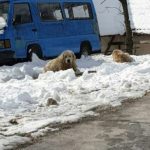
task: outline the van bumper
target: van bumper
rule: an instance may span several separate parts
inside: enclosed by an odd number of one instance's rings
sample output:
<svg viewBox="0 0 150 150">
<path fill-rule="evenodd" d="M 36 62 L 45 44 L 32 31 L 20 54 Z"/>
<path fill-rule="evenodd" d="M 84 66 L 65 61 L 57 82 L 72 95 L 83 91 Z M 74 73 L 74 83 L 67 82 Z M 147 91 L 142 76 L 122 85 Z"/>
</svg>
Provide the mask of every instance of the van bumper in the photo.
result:
<svg viewBox="0 0 150 150">
<path fill-rule="evenodd" d="M 7 51 L 0 51 L 0 63 L 3 63 L 8 62 L 13 59 L 14 59 L 15 53 L 14 51 L 9 50 Z"/>
</svg>

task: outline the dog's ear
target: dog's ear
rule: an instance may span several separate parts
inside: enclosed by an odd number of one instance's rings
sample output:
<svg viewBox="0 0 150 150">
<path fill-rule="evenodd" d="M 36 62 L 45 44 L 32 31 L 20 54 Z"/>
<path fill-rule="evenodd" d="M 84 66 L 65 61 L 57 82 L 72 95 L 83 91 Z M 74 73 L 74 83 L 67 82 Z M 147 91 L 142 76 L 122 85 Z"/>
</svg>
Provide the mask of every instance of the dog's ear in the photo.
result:
<svg viewBox="0 0 150 150">
<path fill-rule="evenodd" d="M 65 54 L 63 52 L 60 56 L 61 61 L 64 63 L 65 61 Z"/>
<path fill-rule="evenodd" d="M 73 60 L 76 61 L 76 55 L 73 53 L 72 52 Z"/>
</svg>

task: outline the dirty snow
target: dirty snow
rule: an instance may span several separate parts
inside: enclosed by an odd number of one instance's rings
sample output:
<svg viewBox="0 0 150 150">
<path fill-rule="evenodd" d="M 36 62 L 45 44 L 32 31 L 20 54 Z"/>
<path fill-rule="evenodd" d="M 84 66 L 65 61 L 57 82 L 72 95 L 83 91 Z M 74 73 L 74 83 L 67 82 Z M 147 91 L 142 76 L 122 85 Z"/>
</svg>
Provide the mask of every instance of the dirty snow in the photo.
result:
<svg viewBox="0 0 150 150">
<path fill-rule="evenodd" d="M 31 137 L 36 137 L 44 134 L 50 130 L 58 130 L 47 127 L 50 125 L 60 124 L 64 123 L 75 122 L 86 116 L 97 115 L 91 110 L 94 108 L 100 106 L 105 106 L 107 105 L 116 106 L 120 105 L 123 100 L 129 99 L 133 99 L 141 97 L 147 92 L 150 91 L 150 55 L 137 56 L 133 56 L 135 61 L 131 63 L 123 63 L 121 64 L 113 62 L 111 56 L 98 55 L 84 58 L 77 61 L 80 70 L 84 72 L 82 76 L 78 77 L 75 76 L 73 70 L 60 71 L 55 73 L 51 72 L 43 73 L 43 67 L 47 62 L 40 60 L 35 56 L 34 57 L 33 62 L 20 63 L 13 66 L 6 66 L 0 67 L 0 88 L 1 86 L 0 98 L 0 149 L 5 149 L 16 146 L 14 144 L 29 142 Z M 52 98 L 57 101 L 58 105 L 46 106 L 48 98 Z M 12 119 L 17 119 L 18 124 L 14 125 L 8 122 Z M 88 73 L 89 69 L 91 71 L 97 71 L 97 73 Z M 30 138 L 25 136 L 31 134 Z"/>
<path fill-rule="evenodd" d="M 2 17 L 0 17 L 0 34 L 3 34 L 4 30 L 3 32 L 3 28 L 7 25 L 5 19 Z"/>
</svg>

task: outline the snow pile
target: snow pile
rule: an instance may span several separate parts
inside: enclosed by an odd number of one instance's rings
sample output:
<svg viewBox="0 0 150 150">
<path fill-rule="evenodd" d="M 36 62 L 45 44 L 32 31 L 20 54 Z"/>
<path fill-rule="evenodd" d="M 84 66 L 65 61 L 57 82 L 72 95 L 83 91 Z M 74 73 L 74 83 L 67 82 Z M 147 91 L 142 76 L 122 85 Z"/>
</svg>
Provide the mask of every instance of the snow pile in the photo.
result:
<svg viewBox="0 0 150 150">
<path fill-rule="evenodd" d="M 4 147 L 5 143 L 11 143 L 10 137 L 20 136 L 20 140 L 24 141 L 22 136 L 27 134 L 35 137 L 39 135 L 43 135 L 45 131 L 51 130 L 47 126 L 51 124 L 52 125 L 65 123 L 78 121 L 80 118 L 96 114 L 91 110 L 96 107 L 110 105 L 115 106 L 120 105 L 123 100 L 141 97 L 148 91 L 150 91 L 150 55 L 140 56 L 133 56 L 135 61 L 131 63 L 125 63 L 121 64 L 113 62 L 111 56 L 97 55 L 81 59 L 77 62 L 81 71 L 85 71 L 81 77 L 76 77 L 72 69 L 64 71 L 42 73 L 42 69 L 46 62 L 36 59 L 32 62 L 18 64 L 10 67 L 6 66 L 0 68 L 0 85 L 1 89 L 0 96 L 0 134 L 4 136 L 0 136 L 0 147 Z M 51 105 L 47 105 L 48 99 L 52 99 L 57 102 Z M 9 122 L 13 119 L 16 120 L 15 124 Z M 96 71 L 96 73 L 88 73 L 88 71 Z"/>
<path fill-rule="evenodd" d="M 14 66 L 4 66 L 0 68 L 0 82 L 3 83 L 8 81 L 12 79 L 16 79 L 20 80 L 26 78 L 24 77 L 35 78 L 33 79 L 37 78 L 40 73 L 42 73 L 43 69 L 41 68 L 47 63 L 43 61 L 38 59 L 36 55 L 34 55 L 33 60 L 34 61 L 30 62 L 18 64 Z"/>
<path fill-rule="evenodd" d="M 4 31 L 3 30 L 4 26 L 5 28 L 7 24 L 6 23 L 5 19 L 2 17 L 0 17 L 0 34 L 3 34 Z"/>
<path fill-rule="evenodd" d="M 30 139 L 26 137 L 14 136 L 10 137 L 12 136 L 8 137 L 2 136 L 0 134 L 0 150 L 6 149 L 4 150 L 8 149 L 11 150 L 12 149 L 16 149 L 14 148 L 18 145 L 16 144 L 24 144 L 29 143 L 32 141 Z"/>
</svg>

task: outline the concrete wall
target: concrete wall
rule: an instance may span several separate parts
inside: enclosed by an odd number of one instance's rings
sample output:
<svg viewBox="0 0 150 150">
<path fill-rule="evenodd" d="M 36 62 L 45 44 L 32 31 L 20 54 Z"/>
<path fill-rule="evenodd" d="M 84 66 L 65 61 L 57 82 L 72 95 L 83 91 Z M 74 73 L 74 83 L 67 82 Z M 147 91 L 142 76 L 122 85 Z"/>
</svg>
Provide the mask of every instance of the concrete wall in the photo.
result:
<svg viewBox="0 0 150 150">
<path fill-rule="evenodd" d="M 135 45 L 134 43 L 134 46 L 138 47 L 135 52 L 136 55 L 150 54 L 150 40 L 150 36 L 146 35 L 148 36 L 144 35 L 146 36 L 135 36 L 134 41 Z M 138 43 L 142 43 L 146 41 L 149 42 L 149 44 L 135 44 Z"/>
</svg>

